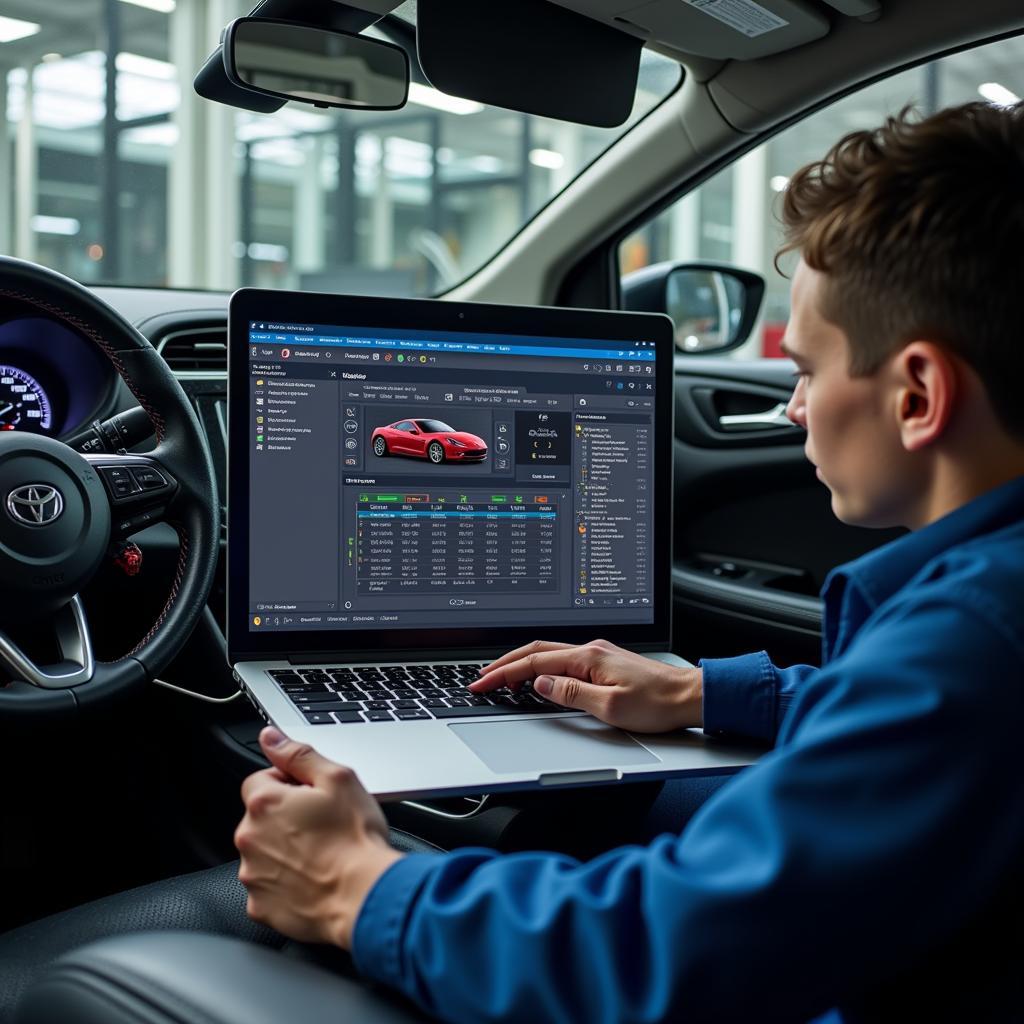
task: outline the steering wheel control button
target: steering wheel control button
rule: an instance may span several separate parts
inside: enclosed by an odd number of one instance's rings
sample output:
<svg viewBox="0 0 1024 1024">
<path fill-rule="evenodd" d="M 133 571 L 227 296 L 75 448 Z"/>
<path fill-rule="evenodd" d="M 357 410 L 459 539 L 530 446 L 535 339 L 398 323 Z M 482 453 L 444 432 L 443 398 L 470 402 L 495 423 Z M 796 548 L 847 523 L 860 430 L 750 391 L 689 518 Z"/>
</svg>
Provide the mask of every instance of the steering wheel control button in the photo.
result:
<svg viewBox="0 0 1024 1024">
<path fill-rule="evenodd" d="M 134 515 L 118 521 L 115 525 L 121 534 L 133 533 L 152 525 L 160 520 L 165 510 L 161 508 L 155 508 Z"/>
<path fill-rule="evenodd" d="M 121 467 L 101 467 L 100 472 L 114 500 L 121 500 L 141 492 L 142 488 L 136 481 L 132 474 L 128 469 Z"/>
<path fill-rule="evenodd" d="M 159 489 L 168 486 L 167 481 L 161 473 L 156 469 L 152 467 L 131 468 L 131 473 L 137 485 L 144 491 Z"/>
</svg>

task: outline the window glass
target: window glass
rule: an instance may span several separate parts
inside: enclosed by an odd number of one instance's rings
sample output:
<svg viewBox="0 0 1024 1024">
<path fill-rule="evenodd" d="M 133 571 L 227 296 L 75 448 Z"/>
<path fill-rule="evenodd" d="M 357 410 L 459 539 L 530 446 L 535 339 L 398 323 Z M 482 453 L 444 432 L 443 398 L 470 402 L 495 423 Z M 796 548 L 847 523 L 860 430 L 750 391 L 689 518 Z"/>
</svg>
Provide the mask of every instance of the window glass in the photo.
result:
<svg viewBox="0 0 1024 1024">
<path fill-rule="evenodd" d="M 491 108 L 414 84 L 406 108 L 391 112 L 320 110 L 290 103 L 272 115 L 251 114 L 197 97 L 191 83 L 228 21 L 252 9 L 252 0 L 77 0 L 65 3 L 0 0 L 0 108 L 6 145 L 0 148 L 0 252 L 35 260 L 85 282 L 228 289 L 248 285 L 404 295 L 434 294 L 464 278 L 498 250 L 531 216 L 612 142 L 672 91 L 681 79 L 677 63 L 645 51 L 634 106 L 627 124 L 615 129 L 586 128 Z M 415 4 L 406 3 L 396 13 L 408 22 L 415 20 Z"/>
<path fill-rule="evenodd" d="M 624 240 L 619 251 L 620 271 L 624 276 L 658 261 L 716 260 L 759 272 L 768 282 L 762 312 L 748 342 L 730 354 L 733 358 L 779 357 L 779 345 L 789 313 L 789 280 L 774 269 L 774 255 L 782 241 L 777 209 L 790 175 L 806 163 L 822 157 L 845 132 L 874 128 L 909 102 L 923 113 L 981 98 L 1008 105 L 1024 95 L 1024 38 L 1016 37 L 964 51 L 898 74 L 845 97 L 772 138 L 670 206 Z M 790 275 L 797 256 L 790 254 L 780 262 L 784 272 Z M 688 332 L 676 332 L 681 351 Z"/>
</svg>

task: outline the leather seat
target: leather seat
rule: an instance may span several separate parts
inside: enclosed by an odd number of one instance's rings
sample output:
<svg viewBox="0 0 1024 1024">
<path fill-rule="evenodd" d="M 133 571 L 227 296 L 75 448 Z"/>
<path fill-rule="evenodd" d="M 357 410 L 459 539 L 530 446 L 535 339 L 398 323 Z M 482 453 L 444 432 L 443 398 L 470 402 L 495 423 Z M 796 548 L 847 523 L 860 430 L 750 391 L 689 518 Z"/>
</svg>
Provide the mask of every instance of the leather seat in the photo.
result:
<svg viewBox="0 0 1024 1024">
<path fill-rule="evenodd" d="M 273 930 L 250 921 L 246 913 L 246 892 L 237 879 L 237 861 L 225 865 L 171 878 L 111 896 L 36 921 L 0 935 L 0 1023 L 8 1024 L 21 994 L 59 957 L 97 940 L 129 933 L 163 931 L 201 932 L 244 940 L 248 943 L 280 950 L 289 958 L 322 963 L 336 957 L 339 965 L 345 962 L 341 951 L 295 943 Z M 406 852 L 438 852 L 438 848 L 407 833 L 391 829 L 391 845 Z"/>
<path fill-rule="evenodd" d="M 337 969 L 330 971 L 287 959 L 279 953 L 235 939 L 185 932 L 139 933 L 101 940 L 61 957 L 25 995 L 17 1009 L 14 1024 L 256 1024 L 337 1024 L 342 1021 L 363 1024 L 425 1024 L 432 1019 L 399 995 Z"/>
</svg>

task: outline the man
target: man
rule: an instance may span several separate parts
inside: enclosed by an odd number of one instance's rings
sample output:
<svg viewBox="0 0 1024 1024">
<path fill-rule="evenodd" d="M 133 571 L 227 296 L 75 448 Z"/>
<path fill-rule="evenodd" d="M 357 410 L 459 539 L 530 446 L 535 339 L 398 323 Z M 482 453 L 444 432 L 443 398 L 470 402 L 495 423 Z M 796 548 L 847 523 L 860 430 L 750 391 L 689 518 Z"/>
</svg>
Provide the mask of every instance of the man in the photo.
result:
<svg viewBox="0 0 1024 1024">
<path fill-rule="evenodd" d="M 788 416 L 807 430 L 806 451 L 844 523 L 908 527 L 911 533 L 832 573 L 825 587 L 823 668 L 777 669 L 763 652 L 678 671 L 600 642 L 578 647 L 538 642 L 487 665 L 475 687 L 481 692 L 530 680 L 541 694 L 629 729 L 657 731 L 689 726 L 765 739 L 775 749 L 723 787 L 682 831 L 581 864 L 556 854 L 499 855 L 485 849 L 403 857 L 387 846 L 384 816 L 351 773 L 268 729 L 260 738 L 273 767 L 243 784 L 246 813 L 236 833 L 250 916 L 296 938 L 350 948 L 362 972 L 400 988 L 427 1009 L 453 1021 L 806 1020 L 831 1010 L 831 1020 L 1009 1020 L 1024 1017 L 1020 959 L 1024 880 L 1024 634 L 1018 609 L 1024 588 L 1024 366 L 1024 108 L 969 104 L 915 123 L 905 113 L 874 132 L 855 132 L 790 180 L 784 203 L 785 249 L 800 251 L 784 348 L 799 370 Z"/>
</svg>

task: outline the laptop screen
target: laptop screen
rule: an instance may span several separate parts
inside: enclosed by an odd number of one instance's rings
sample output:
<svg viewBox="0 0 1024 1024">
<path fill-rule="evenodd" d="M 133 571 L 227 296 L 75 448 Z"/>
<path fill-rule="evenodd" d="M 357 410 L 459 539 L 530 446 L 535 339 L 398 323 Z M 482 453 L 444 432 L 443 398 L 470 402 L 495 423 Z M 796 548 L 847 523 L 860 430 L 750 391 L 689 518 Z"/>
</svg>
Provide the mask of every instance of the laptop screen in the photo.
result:
<svg viewBox="0 0 1024 1024">
<path fill-rule="evenodd" d="M 247 462 L 246 629 L 251 634 L 333 633 L 344 648 L 346 635 L 425 630 L 442 645 L 444 633 L 482 632 L 496 636 L 543 626 L 604 635 L 610 626 L 652 625 L 658 596 L 655 569 L 655 503 L 658 498 L 654 441 L 658 388 L 658 345 L 654 337 L 616 338 L 471 329 L 365 325 L 335 314 L 328 321 L 275 315 L 273 292 L 258 316 L 249 302 L 244 326 L 245 452 L 239 451 L 237 423 L 232 428 L 231 458 Z M 240 402 L 232 395 L 231 416 L 239 416 Z M 232 388 L 243 378 L 233 362 Z"/>
</svg>

